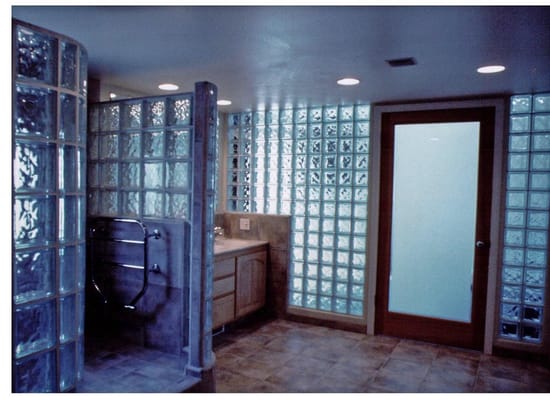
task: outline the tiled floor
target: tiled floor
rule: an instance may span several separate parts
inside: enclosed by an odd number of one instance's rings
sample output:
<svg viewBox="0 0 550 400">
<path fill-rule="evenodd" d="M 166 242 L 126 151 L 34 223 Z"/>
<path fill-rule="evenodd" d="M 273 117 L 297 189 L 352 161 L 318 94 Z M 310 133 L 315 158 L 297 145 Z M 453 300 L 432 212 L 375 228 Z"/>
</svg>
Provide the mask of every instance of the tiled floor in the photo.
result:
<svg viewBox="0 0 550 400">
<path fill-rule="evenodd" d="M 216 356 L 215 380 L 217 392 L 288 392 L 340 393 L 358 392 L 550 392 L 550 370 L 538 364 L 517 360 L 485 355 L 478 352 L 383 336 L 372 336 L 281 320 L 272 320 L 263 325 L 242 326 L 214 337 L 214 349 Z"/>
<path fill-rule="evenodd" d="M 177 356 L 162 352 L 130 344 L 126 341 L 113 339 L 100 339 L 87 337 L 85 343 L 85 360 L 84 375 L 77 392 L 84 393 L 148 393 L 155 392 L 174 393 L 181 392 L 194 383 L 184 377 L 184 373 L 180 366 L 180 361 Z"/>
</svg>

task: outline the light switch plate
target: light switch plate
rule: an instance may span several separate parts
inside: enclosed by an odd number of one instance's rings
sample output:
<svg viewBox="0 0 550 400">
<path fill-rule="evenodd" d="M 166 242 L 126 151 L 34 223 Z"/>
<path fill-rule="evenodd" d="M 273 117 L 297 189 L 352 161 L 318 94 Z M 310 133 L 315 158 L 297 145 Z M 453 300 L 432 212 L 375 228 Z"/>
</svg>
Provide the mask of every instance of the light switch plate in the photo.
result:
<svg viewBox="0 0 550 400">
<path fill-rule="evenodd" d="M 240 218 L 239 222 L 240 230 L 250 230 L 250 219 L 246 218 Z"/>
</svg>

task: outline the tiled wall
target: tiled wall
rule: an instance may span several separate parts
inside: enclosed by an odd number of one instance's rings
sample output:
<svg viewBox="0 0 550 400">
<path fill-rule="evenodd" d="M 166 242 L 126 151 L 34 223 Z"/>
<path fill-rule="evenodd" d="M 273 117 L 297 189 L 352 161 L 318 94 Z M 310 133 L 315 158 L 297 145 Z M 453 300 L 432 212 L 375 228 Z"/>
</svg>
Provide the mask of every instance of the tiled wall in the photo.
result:
<svg viewBox="0 0 550 400">
<path fill-rule="evenodd" d="M 291 221 L 290 216 L 247 213 L 231 213 L 218 214 L 216 217 L 216 224 L 223 227 L 226 237 L 245 239 L 264 240 L 269 242 L 269 251 L 267 277 L 266 300 L 266 309 L 275 315 L 280 317 L 284 316 L 286 312 L 288 287 L 288 275 Z M 241 217 L 247 217 L 250 221 L 250 230 L 246 231 L 239 228 L 239 221 Z"/>
<path fill-rule="evenodd" d="M 22 23 L 14 23 L 13 48 L 14 71 L 13 82 L 13 220 L 13 296 L 12 300 L 13 320 L 13 392 L 61 392 L 73 389 L 83 372 L 84 354 L 83 339 L 84 327 L 85 243 L 85 199 L 87 60 L 86 50 L 71 39 Z"/>
<path fill-rule="evenodd" d="M 548 279 L 548 235 L 550 210 L 550 94 L 541 94 L 512 96 L 510 105 L 509 144 L 504 240 L 502 278 L 500 293 L 500 319 L 498 333 L 500 337 L 516 341 L 540 343 L 543 337 L 543 323 L 545 316 L 545 283 Z"/>
</svg>

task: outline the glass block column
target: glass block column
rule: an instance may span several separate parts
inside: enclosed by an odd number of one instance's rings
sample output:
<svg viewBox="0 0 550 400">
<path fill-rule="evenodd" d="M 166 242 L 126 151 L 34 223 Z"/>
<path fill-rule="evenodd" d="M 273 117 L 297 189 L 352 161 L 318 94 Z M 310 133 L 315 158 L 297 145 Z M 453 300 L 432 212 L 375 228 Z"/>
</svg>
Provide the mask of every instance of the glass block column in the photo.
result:
<svg viewBox="0 0 550 400">
<path fill-rule="evenodd" d="M 88 149 L 88 185 L 89 189 L 88 212 L 89 216 L 101 216 L 142 218 L 147 217 L 176 219 L 183 218 L 189 220 L 191 181 L 192 93 L 94 104 L 90 106 Z"/>
<path fill-rule="evenodd" d="M 228 115 L 228 150 L 227 209 L 231 211 L 245 211 L 275 214 L 290 214 L 292 218 L 292 252 L 289 273 L 289 305 L 362 317 L 365 281 L 369 146 L 369 119 L 370 107 L 366 105 L 349 105 L 288 109 L 239 113 Z"/>
<path fill-rule="evenodd" d="M 548 237 L 550 209 L 550 93 L 530 95 L 519 95 L 511 97 L 508 164 L 507 175 L 502 281 L 500 289 L 500 317 L 498 333 L 499 337 L 522 342 L 541 343 L 544 311 L 545 283 L 548 278 Z"/>
<path fill-rule="evenodd" d="M 81 45 L 68 38 L 19 21 L 13 21 L 13 149 L 12 224 L 13 228 L 12 291 L 13 332 L 12 363 L 12 391 L 17 392 L 61 392 L 73 390 L 83 373 L 84 351 L 83 345 L 84 321 L 86 178 L 86 103 L 87 53 Z"/>
</svg>

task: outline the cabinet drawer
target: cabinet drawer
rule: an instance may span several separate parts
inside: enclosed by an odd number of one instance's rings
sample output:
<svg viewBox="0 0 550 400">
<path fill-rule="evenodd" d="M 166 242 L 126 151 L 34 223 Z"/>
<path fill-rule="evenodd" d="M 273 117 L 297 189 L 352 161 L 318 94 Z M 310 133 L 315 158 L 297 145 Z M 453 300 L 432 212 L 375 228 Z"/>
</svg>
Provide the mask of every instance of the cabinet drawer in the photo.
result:
<svg viewBox="0 0 550 400">
<path fill-rule="evenodd" d="M 214 269 L 213 278 L 215 279 L 223 276 L 232 275 L 235 273 L 235 258 L 231 258 L 223 260 L 217 261 L 214 264 Z"/>
<path fill-rule="evenodd" d="M 219 298 L 213 301 L 212 321 L 212 325 L 213 329 L 215 329 L 226 323 L 233 321 L 234 317 L 234 295 L 229 295 L 224 297 Z"/>
<path fill-rule="evenodd" d="M 213 297 L 215 298 L 227 294 L 234 292 L 235 288 L 235 279 L 234 275 L 224 278 L 213 281 Z"/>
</svg>

